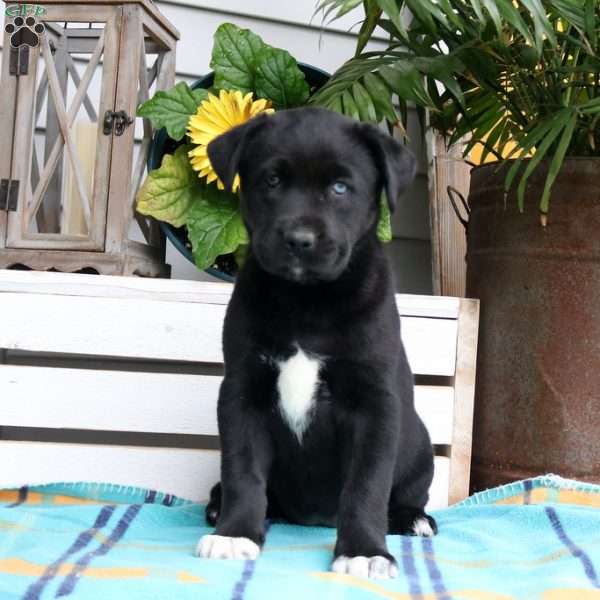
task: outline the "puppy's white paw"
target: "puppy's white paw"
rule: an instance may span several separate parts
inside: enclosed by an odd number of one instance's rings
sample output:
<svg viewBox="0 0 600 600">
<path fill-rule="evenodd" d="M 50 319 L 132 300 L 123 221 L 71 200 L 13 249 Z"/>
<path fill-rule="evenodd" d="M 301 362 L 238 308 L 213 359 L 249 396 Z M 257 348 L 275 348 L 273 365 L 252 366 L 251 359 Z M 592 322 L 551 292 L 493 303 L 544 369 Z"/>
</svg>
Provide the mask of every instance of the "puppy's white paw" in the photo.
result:
<svg viewBox="0 0 600 600">
<path fill-rule="evenodd" d="M 205 535 L 199 541 L 196 548 L 196 555 L 203 558 L 224 559 L 244 559 L 255 560 L 258 556 L 260 552 L 259 546 L 250 539 L 243 537 L 231 537 L 216 535 Z"/>
<path fill-rule="evenodd" d="M 415 521 L 413 525 L 413 531 L 416 536 L 425 537 L 431 537 L 435 535 L 435 532 L 432 527 L 430 523 L 427 519 L 423 517 L 418 517 Z"/>
<path fill-rule="evenodd" d="M 388 559 L 382 556 L 374 556 L 370 557 L 360 556 L 353 557 L 339 556 L 332 564 L 332 571 L 336 573 L 345 574 L 363 578 L 380 579 L 388 579 L 397 577 L 398 573 L 398 569 L 394 563 Z"/>
</svg>

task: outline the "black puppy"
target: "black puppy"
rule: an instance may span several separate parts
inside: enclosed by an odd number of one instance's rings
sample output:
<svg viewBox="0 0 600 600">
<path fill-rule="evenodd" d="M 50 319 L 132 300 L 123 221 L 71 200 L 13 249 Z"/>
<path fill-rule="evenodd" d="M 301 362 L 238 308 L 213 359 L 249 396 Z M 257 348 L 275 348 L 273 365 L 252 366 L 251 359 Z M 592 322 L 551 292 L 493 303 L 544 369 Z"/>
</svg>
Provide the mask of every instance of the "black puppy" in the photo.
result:
<svg viewBox="0 0 600 600">
<path fill-rule="evenodd" d="M 398 569 L 386 546 L 385 533 L 434 535 L 436 522 L 424 512 L 434 468 L 430 438 L 413 405 L 413 379 L 400 337 L 400 327 L 390 269 L 376 235 L 380 194 L 384 189 L 392 211 L 401 193 L 414 178 L 415 159 L 403 146 L 373 126 L 356 122 L 320 108 L 302 108 L 255 118 L 214 140 L 207 148 L 211 164 L 227 188 L 238 172 L 241 179 L 241 211 L 251 239 L 251 252 L 238 277 L 224 324 L 225 377 L 219 393 L 218 420 L 222 446 L 221 484 L 214 489 L 206 515 L 217 531 L 200 539 L 197 554 L 213 558 L 257 558 L 264 539 L 266 514 L 298 523 L 337 526 L 333 571 L 378 578 L 394 577 Z"/>
</svg>

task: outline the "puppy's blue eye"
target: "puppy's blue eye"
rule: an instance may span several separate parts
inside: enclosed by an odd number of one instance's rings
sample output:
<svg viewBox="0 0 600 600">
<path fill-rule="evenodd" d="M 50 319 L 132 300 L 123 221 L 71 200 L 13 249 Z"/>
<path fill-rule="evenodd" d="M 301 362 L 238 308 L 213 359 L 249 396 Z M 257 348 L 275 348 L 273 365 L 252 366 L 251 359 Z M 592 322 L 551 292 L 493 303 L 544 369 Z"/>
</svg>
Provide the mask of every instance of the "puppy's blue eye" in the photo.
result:
<svg viewBox="0 0 600 600">
<path fill-rule="evenodd" d="M 336 194 L 340 195 L 345 194 L 347 190 L 347 186 L 345 183 L 338 181 L 333 184 L 333 190 Z"/>
<path fill-rule="evenodd" d="M 280 183 L 280 178 L 276 174 L 272 174 L 267 177 L 267 182 L 270 187 L 277 187 Z"/>
</svg>

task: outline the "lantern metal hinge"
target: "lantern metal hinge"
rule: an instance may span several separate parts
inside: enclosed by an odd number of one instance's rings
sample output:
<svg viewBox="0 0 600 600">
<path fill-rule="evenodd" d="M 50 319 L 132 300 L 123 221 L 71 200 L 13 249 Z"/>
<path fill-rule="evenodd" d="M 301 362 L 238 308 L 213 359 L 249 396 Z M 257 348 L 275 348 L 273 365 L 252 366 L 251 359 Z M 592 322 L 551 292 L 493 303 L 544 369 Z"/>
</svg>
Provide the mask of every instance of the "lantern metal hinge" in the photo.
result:
<svg viewBox="0 0 600 600">
<path fill-rule="evenodd" d="M 110 135 L 113 131 L 116 136 L 121 136 L 124 132 L 127 126 L 131 125 L 135 121 L 123 110 L 115 112 L 108 110 L 105 113 L 103 121 L 103 133 L 106 135 Z"/>
<path fill-rule="evenodd" d="M 10 46 L 9 61 L 9 74 L 15 76 L 26 75 L 28 74 L 29 56 L 29 45 L 22 45 L 18 47 Z"/>
<path fill-rule="evenodd" d="M 0 182 L 0 211 L 5 211 L 14 212 L 17 210 L 19 186 L 19 180 L 1 179 Z"/>
</svg>

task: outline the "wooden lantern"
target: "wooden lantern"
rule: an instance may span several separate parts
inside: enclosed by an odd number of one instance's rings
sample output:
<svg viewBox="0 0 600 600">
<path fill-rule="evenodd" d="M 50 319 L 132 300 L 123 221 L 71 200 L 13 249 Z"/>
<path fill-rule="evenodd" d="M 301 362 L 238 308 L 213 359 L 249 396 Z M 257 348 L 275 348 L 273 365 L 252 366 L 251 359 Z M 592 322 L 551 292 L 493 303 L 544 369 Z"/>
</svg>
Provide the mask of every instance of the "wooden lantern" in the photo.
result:
<svg viewBox="0 0 600 600">
<path fill-rule="evenodd" d="M 146 168 L 146 158 L 153 132 L 149 121 L 135 118 L 137 106 L 157 90 L 168 88 L 174 83 L 177 30 L 162 16 L 150 0 L 40 0 L 36 5 L 20 3 L 6 5 L 0 103 L 0 268 L 22 266 L 36 270 L 93 271 L 105 274 L 136 274 L 146 276 L 168 276 L 168 268 L 164 263 L 164 239 L 155 223 L 134 212 L 135 197 Z"/>
</svg>

